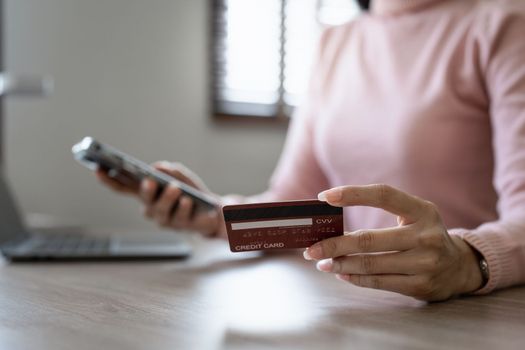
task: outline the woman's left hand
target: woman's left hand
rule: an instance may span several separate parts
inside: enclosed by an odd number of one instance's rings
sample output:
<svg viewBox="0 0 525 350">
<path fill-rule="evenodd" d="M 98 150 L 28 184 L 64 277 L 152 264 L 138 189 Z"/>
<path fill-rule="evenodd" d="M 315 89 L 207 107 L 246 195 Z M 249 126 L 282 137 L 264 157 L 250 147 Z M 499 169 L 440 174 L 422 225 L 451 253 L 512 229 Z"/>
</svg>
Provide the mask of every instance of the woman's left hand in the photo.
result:
<svg viewBox="0 0 525 350">
<path fill-rule="evenodd" d="M 382 229 L 360 230 L 319 242 L 308 248 L 304 253 L 306 260 L 318 260 L 317 268 L 322 271 L 336 274 L 337 278 L 349 282 L 358 286 L 392 291 L 427 301 L 439 301 L 461 294 L 472 292 L 480 288 L 482 283 L 482 277 L 477 258 L 472 248 L 459 237 L 449 235 L 434 204 L 385 185 L 337 187 L 321 193 L 318 198 L 334 206 L 369 206 L 383 209 L 398 216 L 398 226 Z"/>
</svg>

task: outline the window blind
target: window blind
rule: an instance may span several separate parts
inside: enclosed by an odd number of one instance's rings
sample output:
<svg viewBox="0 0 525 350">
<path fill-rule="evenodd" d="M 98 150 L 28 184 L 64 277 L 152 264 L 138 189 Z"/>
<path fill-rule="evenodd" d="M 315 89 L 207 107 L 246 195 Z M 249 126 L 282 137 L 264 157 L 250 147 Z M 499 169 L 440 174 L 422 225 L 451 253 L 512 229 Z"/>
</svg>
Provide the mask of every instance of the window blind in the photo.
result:
<svg viewBox="0 0 525 350">
<path fill-rule="evenodd" d="M 325 26 L 341 24 L 355 17 L 361 11 L 353 0 L 212 0 L 212 27 L 213 107 L 215 115 L 227 115 L 269 117 L 276 117 L 280 118 L 290 116 L 294 107 L 300 103 L 307 87 L 313 57 L 319 35 Z"/>
</svg>

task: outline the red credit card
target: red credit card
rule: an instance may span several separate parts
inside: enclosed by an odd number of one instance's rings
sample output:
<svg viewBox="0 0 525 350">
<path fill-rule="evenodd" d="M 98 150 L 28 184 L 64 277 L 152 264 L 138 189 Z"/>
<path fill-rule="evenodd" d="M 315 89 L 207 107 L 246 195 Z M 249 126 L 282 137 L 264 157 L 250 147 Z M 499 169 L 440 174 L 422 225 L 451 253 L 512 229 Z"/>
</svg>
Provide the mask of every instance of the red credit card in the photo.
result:
<svg viewBox="0 0 525 350">
<path fill-rule="evenodd" d="M 308 247 L 317 242 L 332 237 L 342 235 L 344 231 L 343 224 L 343 209 L 339 207 L 334 207 L 317 200 L 309 200 L 305 201 L 293 201 L 223 206 L 223 211 L 231 252 L 277 249 L 291 249 Z"/>
</svg>

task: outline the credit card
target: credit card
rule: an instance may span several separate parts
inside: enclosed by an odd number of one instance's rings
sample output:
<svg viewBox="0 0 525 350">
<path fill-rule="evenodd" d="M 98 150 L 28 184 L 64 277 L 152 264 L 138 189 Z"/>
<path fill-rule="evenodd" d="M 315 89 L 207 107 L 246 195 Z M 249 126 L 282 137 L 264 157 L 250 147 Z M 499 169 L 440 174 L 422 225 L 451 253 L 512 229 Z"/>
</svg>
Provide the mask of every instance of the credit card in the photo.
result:
<svg viewBox="0 0 525 350">
<path fill-rule="evenodd" d="M 293 201 L 224 206 L 223 211 L 231 252 L 241 252 L 258 250 L 291 249 L 308 247 L 317 242 L 332 237 L 342 235 L 344 231 L 343 218 L 343 209 L 339 207 L 334 207 L 317 200 L 308 200 L 304 201 Z"/>
</svg>

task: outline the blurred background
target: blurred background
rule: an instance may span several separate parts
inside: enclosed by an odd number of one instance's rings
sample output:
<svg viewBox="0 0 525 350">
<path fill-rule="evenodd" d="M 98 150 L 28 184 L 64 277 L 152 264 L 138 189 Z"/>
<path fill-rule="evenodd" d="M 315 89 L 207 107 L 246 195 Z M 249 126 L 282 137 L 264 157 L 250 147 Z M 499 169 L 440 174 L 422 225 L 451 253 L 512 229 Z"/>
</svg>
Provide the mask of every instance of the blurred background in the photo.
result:
<svg viewBox="0 0 525 350">
<path fill-rule="evenodd" d="M 143 219 L 137 202 L 114 194 L 99 185 L 93 175 L 74 161 L 70 150 L 72 145 L 86 135 L 93 136 L 145 161 L 170 160 L 182 162 L 199 174 L 213 191 L 222 194 L 231 193 L 254 194 L 264 190 L 280 153 L 286 132 L 287 119 L 301 99 L 308 80 L 308 74 L 318 35 L 324 26 L 344 22 L 359 12 L 353 1 L 279 0 L 4 0 L 3 23 L 4 67 L 6 71 L 22 74 L 43 74 L 53 76 L 55 83 L 54 93 L 47 98 L 29 99 L 13 96 L 4 99 L 3 141 L 7 175 L 20 207 L 27 213 L 45 213 L 91 227 L 154 228 Z"/>
</svg>

